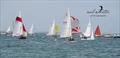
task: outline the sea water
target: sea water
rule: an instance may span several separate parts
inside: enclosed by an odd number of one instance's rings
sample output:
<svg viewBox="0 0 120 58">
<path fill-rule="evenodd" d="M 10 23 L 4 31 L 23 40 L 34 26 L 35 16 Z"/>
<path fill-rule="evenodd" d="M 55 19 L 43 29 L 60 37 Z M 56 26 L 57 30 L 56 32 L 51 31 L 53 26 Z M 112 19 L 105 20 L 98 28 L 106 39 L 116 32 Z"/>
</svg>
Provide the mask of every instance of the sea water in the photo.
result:
<svg viewBox="0 0 120 58">
<path fill-rule="evenodd" d="M 120 58 L 120 38 L 112 39 L 114 38 L 97 38 L 94 40 L 80 40 L 80 38 L 78 37 L 74 38 L 75 40 L 75 42 L 69 42 L 68 40 L 59 38 L 59 37 L 57 38 L 45 36 L 47 35 L 44 33 L 36 33 L 32 36 L 27 37 L 27 39 L 21 39 L 23 40 L 18 39 L 18 37 L 7 36 L 5 35 L 0 35 L 0 58 Z"/>
</svg>

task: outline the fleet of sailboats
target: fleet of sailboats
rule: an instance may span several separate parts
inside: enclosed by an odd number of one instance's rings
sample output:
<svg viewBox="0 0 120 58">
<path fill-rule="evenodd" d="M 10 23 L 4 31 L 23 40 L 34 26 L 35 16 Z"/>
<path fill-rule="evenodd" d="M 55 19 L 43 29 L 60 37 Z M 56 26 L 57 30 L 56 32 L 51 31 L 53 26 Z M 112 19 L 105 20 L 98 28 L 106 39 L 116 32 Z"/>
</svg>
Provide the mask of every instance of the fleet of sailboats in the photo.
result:
<svg viewBox="0 0 120 58">
<path fill-rule="evenodd" d="M 76 17 L 72 16 L 71 15 L 70 10 L 68 7 L 66 14 L 63 24 L 63 28 L 61 32 L 62 33 L 57 33 L 59 32 L 58 27 L 58 25 L 54 19 L 53 22 L 49 30 L 47 35 L 50 36 L 56 36 L 60 35 L 60 38 L 68 38 L 69 41 L 74 41 L 73 34 L 79 34 L 80 35 L 80 39 L 83 40 L 95 40 L 95 37 L 99 37 L 102 36 L 101 31 L 99 25 L 97 25 L 95 32 L 94 34 L 93 30 L 92 27 L 93 27 L 91 23 L 91 20 L 89 19 L 87 27 L 85 31 L 85 33 L 84 31 L 81 35 L 80 30 L 80 25 L 79 21 Z M 26 39 L 26 38 L 28 34 L 32 35 L 33 33 L 33 23 L 31 26 L 29 30 L 29 31 L 28 33 L 23 22 L 23 19 L 21 15 L 21 11 L 19 11 L 19 16 L 17 16 L 15 22 L 14 20 L 14 25 L 13 23 L 12 28 L 13 26 L 12 31 L 10 25 L 6 31 L 6 34 L 10 34 L 14 37 L 15 36 L 21 37 L 18 39 Z M 115 36 L 115 38 L 118 37 L 116 38 L 120 37 L 120 36 L 119 36 L 115 34 L 114 38 Z"/>
</svg>

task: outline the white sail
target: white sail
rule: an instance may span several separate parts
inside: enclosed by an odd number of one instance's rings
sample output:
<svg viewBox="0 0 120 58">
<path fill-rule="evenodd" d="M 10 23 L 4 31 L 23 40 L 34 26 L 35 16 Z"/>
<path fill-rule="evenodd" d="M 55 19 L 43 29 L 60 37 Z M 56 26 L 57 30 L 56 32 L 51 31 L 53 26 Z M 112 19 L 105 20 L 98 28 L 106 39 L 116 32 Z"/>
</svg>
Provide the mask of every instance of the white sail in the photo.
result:
<svg viewBox="0 0 120 58">
<path fill-rule="evenodd" d="M 8 33 L 12 30 L 10 30 L 10 26 L 9 26 L 6 32 L 7 33 Z"/>
<path fill-rule="evenodd" d="M 90 19 L 89 18 L 89 22 L 86 30 L 84 34 L 83 33 L 84 36 L 80 39 L 83 40 L 94 40 L 95 39 L 92 27 Z"/>
<path fill-rule="evenodd" d="M 68 9 L 66 17 L 64 23 L 63 27 L 63 31 L 61 33 L 60 37 L 63 38 L 68 37 L 72 37 L 71 28 L 71 22 L 69 9 Z"/>
<path fill-rule="evenodd" d="M 16 23 L 13 30 L 13 34 L 11 35 L 16 36 L 20 36 L 21 35 L 21 31 L 22 23 L 20 22 L 16 22 Z"/>
<path fill-rule="evenodd" d="M 89 18 L 89 22 L 88 25 L 84 34 L 85 35 L 83 36 L 90 37 L 91 33 L 91 22 Z"/>
<path fill-rule="evenodd" d="M 33 24 L 32 24 L 29 31 L 29 34 L 33 34 Z"/>
<path fill-rule="evenodd" d="M 50 27 L 48 34 L 46 35 L 55 35 L 57 33 L 54 32 L 55 22 L 54 20 L 51 28 Z"/>
<path fill-rule="evenodd" d="M 95 39 L 93 29 L 91 32 L 91 36 L 86 39 L 88 40 L 94 40 Z"/>
</svg>

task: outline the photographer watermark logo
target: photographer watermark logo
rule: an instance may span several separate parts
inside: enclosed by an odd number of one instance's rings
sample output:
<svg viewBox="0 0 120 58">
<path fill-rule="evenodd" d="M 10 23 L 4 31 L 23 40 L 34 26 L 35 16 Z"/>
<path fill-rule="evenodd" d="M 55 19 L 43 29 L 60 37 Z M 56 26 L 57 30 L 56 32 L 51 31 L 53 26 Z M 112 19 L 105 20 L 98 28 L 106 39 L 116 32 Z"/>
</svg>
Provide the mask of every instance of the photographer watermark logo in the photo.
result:
<svg viewBox="0 0 120 58">
<path fill-rule="evenodd" d="M 110 11 L 106 9 L 105 10 L 103 6 L 100 6 L 95 9 L 87 11 L 87 14 L 91 15 L 89 16 L 101 17 L 107 16 L 110 12 L 108 12 Z"/>
</svg>

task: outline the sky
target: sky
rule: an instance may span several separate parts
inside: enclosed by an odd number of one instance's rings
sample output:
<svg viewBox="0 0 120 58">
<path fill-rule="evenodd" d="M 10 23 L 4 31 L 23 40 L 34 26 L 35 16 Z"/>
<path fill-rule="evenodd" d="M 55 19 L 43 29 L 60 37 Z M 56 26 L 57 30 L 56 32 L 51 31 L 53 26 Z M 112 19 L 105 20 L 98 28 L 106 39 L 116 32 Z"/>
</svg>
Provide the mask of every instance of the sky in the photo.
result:
<svg viewBox="0 0 120 58">
<path fill-rule="evenodd" d="M 65 13 L 67 12 L 67 8 L 69 8 L 72 16 L 75 16 L 78 20 L 79 18 L 80 24 L 80 31 L 83 32 L 85 31 L 88 23 L 89 18 L 91 21 L 93 30 L 95 30 L 96 26 L 99 25 L 102 33 L 120 33 L 120 1 L 118 0 L 0 0 L 0 31 L 6 31 L 9 25 L 10 27 L 13 20 L 14 21 L 16 17 L 17 16 L 19 15 L 19 11 L 21 11 L 22 18 L 27 30 L 29 30 L 30 27 L 33 23 L 34 27 L 33 31 L 36 32 L 48 32 L 49 29 L 52 24 L 53 20 L 54 20 L 58 23 L 60 32 L 62 29 L 62 24 L 65 18 Z M 90 11 L 94 9 L 99 8 L 99 7 L 101 4 L 104 8 L 105 9 L 109 11 L 110 13 L 103 17 L 90 17 L 90 14 L 89 14 L 85 12 Z"/>
</svg>

